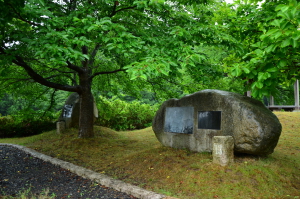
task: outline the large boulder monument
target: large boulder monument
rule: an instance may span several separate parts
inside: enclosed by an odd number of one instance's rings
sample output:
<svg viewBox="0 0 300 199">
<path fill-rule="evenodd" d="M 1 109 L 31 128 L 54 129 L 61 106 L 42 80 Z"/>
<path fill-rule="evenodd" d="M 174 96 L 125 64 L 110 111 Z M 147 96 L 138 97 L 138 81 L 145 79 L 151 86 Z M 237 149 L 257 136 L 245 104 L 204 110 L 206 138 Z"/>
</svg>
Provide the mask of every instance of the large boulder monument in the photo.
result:
<svg viewBox="0 0 300 199">
<path fill-rule="evenodd" d="M 255 99 L 235 93 L 217 90 L 203 90 L 190 95 L 185 96 L 180 99 L 170 99 L 164 102 L 156 114 L 153 121 L 153 130 L 158 140 L 165 146 L 176 148 L 184 148 L 198 152 L 212 152 L 212 141 L 214 136 L 232 136 L 234 140 L 234 152 L 258 155 L 267 155 L 272 153 L 278 142 L 281 133 L 282 127 L 277 117 L 259 101 Z"/>
</svg>

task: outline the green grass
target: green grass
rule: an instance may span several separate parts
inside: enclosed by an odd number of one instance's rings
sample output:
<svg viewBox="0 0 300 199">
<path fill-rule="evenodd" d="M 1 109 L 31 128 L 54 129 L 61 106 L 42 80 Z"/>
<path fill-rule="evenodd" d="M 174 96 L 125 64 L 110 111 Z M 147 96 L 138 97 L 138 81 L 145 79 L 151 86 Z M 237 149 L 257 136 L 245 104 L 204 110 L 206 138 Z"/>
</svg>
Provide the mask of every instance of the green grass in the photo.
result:
<svg viewBox="0 0 300 199">
<path fill-rule="evenodd" d="M 72 129 L 58 136 L 54 130 L 43 134 L 26 138 L 0 139 L 0 143 L 12 143 L 24 145 L 46 154 L 93 170 L 141 187 L 164 194 L 184 199 L 213 198 L 288 198 L 300 198 L 300 113 L 275 112 L 283 126 L 283 131 L 274 153 L 267 157 L 245 156 L 235 156 L 235 162 L 232 166 L 222 167 L 212 163 L 212 157 L 210 153 L 197 153 L 164 147 L 158 142 L 151 128 L 147 128 L 142 130 L 117 132 L 107 128 L 95 126 L 96 138 L 92 139 L 77 139 L 77 130 Z"/>
</svg>

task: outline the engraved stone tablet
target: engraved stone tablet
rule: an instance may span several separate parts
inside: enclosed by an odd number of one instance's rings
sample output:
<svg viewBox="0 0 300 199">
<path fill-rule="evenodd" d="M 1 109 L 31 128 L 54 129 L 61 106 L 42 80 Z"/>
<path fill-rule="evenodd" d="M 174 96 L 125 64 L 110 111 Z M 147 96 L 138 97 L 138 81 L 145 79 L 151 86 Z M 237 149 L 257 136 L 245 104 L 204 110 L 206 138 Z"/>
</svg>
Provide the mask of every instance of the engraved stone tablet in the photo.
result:
<svg viewBox="0 0 300 199">
<path fill-rule="evenodd" d="M 64 105 L 63 112 L 63 117 L 67 118 L 71 118 L 72 113 L 73 109 L 73 105 L 72 104 L 70 105 Z"/>
<path fill-rule="evenodd" d="M 198 129 L 209 129 L 220 130 L 221 124 L 221 111 L 199 111 L 198 114 Z"/>
<path fill-rule="evenodd" d="M 166 109 L 165 116 L 164 131 L 167 132 L 177 133 L 192 134 L 193 132 L 193 122 L 194 108 L 192 107 L 167 107 Z"/>
</svg>

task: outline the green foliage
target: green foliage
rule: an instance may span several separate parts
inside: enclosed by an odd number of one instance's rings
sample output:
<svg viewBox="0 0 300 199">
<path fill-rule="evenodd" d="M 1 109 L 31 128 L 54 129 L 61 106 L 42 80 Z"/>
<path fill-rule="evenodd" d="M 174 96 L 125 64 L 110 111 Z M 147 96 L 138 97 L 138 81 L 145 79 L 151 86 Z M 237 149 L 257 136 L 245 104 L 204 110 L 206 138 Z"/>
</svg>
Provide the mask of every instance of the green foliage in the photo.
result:
<svg viewBox="0 0 300 199">
<path fill-rule="evenodd" d="M 97 125 L 108 127 L 117 130 L 137 129 L 141 129 L 146 127 L 151 126 L 154 115 L 156 112 L 158 107 L 154 105 L 152 106 L 148 104 L 142 104 L 141 102 L 135 101 L 129 102 L 123 101 L 115 97 L 111 99 L 103 98 L 105 97 L 100 96 L 100 99 L 97 105 L 99 112 L 99 117 L 96 122 Z"/>
<path fill-rule="evenodd" d="M 223 27 L 216 26 L 212 19 L 214 7 L 207 3 L 214 3 L 213 0 L 188 1 L 184 0 L 176 1 L 154 0 L 133 1 L 95 0 L 87 1 L 81 0 L 73 1 L 69 0 L 61 1 L 32 0 L 28 1 L 17 0 L 15 4 L 11 4 L 9 0 L 2 0 L 0 12 L 4 7 L 8 10 L 0 13 L 1 24 L 0 39 L 0 89 L 7 91 L 14 90 L 14 84 L 27 86 L 35 82 L 54 89 L 80 93 L 82 99 L 91 99 L 91 89 L 101 93 L 110 90 L 124 90 L 132 92 L 136 92 L 146 87 L 147 91 L 158 92 L 165 89 L 164 84 L 173 79 L 180 83 L 180 77 L 184 76 L 186 72 L 200 76 L 205 76 L 205 71 L 214 71 L 208 76 L 213 78 L 220 75 L 220 70 L 215 70 L 203 50 L 205 48 L 211 46 L 221 49 L 228 49 L 237 44 L 236 40 L 225 32 Z M 92 116 L 92 110 L 82 111 L 80 119 L 80 137 L 93 137 L 91 120 Z M 91 100 L 80 100 L 81 108 L 92 109 Z M 176 95 L 176 91 L 181 90 L 173 85 L 168 94 Z M 7 18 L 6 13 L 12 13 Z M 205 66 L 205 70 L 198 69 Z"/>
<path fill-rule="evenodd" d="M 249 49 L 243 54 L 237 55 L 238 59 L 237 60 L 231 59 L 227 64 L 229 66 L 229 72 L 232 76 L 239 77 L 245 80 L 247 83 L 246 90 L 252 90 L 252 95 L 256 97 L 267 96 L 271 94 L 275 95 L 278 85 L 288 86 L 293 84 L 295 80 L 300 78 L 299 62 L 300 58 L 299 49 L 300 33 L 299 29 L 300 25 L 300 3 L 294 0 L 283 0 L 281 1 L 265 1 L 260 8 L 254 5 L 239 5 L 238 11 L 246 8 L 248 8 L 242 18 L 238 12 L 235 21 L 230 22 L 231 26 L 242 23 L 247 25 L 246 26 L 238 28 L 239 34 L 243 40 L 240 41 Z"/>
<path fill-rule="evenodd" d="M 61 109 L 67 97 L 67 93 L 60 91 L 52 91 L 46 88 L 39 85 L 34 85 L 33 87 L 17 88 L 18 93 L 8 93 L 3 96 L 0 100 L 0 114 L 4 116 L 7 115 L 12 115 L 17 116 L 20 120 L 33 119 L 33 117 L 36 119 L 46 118 L 57 119 L 56 112 Z"/>
<path fill-rule="evenodd" d="M 42 120 L 34 119 L 20 120 L 19 118 L 15 117 L 8 116 L 6 117 L 0 117 L 0 138 L 18 137 L 22 137 L 36 135 L 46 131 L 54 130 L 56 128 L 56 124 L 50 120 L 46 120 L 46 119 Z"/>
</svg>

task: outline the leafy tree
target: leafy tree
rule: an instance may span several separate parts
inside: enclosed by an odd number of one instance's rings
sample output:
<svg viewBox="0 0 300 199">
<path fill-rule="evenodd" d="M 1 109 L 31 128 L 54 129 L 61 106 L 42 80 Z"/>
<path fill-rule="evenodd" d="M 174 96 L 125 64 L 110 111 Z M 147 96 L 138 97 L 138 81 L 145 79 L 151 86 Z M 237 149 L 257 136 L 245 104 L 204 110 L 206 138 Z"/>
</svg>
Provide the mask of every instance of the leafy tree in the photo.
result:
<svg viewBox="0 0 300 199">
<path fill-rule="evenodd" d="M 300 30 L 300 3 L 295 0 L 279 0 L 275 1 L 264 1 L 259 8 L 256 4 L 245 4 L 239 5 L 236 9 L 236 16 L 226 22 L 237 31 L 241 41 L 248 48 L 244 48 L 244 52 L 239 52 L 229 58 L 227 64 L 230 65 L 229 69 L 229 73 L 234 76 L 243 78 L 247 84 L 246 88 L 252 91 L 252 95 L 256 97 L 266 96 L 274 94 L 280 84 L 284 84 L 288 86 L 294 83 L 296 79 L 300 78 L 299 48 Z M 241 10 L 244 14 L 240 15 Z"/>
<path fill-rule="evenodd" d="M 190 68 L 191 73 L 198 70 L 197 64 L 206 59 L 206 55 L 201 52 L 201 45 L 225 45 L 229 46 L 233 40 L 209 20 L 213 13 L 198 2 L 204 3 L 208 1 L 170 1 L 166 2 L 162 0 L 134 1 L 93 0 L 70 0 L 54 1 L 34 0 L 22 1 L 0 0 L 1 13 L 0 17 L 1 23 L 0 63 L 1 83 L 3 87 L 9 87 L 14 83 L 21 86 L 24 81 L 30 85 L 33 81 L 50 88 L 72 92 L 77 92 L 80 96 L 80 112 L 79 137 L 93 137 L 93 105 L 92 88 L 94 80 L 110 79 L 110 74 L 118 74 L 114 77 L 119 81 L 129 81 L 128 76 L 125 71 L 130 75 L 131 80 L 140 79 L 149 82 L 151 86 L 158 86 L 156 77 L 181 78 L 180 69 Z"/>
</svg>

